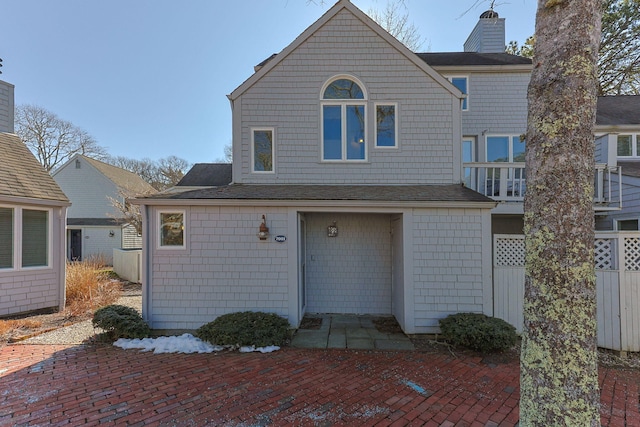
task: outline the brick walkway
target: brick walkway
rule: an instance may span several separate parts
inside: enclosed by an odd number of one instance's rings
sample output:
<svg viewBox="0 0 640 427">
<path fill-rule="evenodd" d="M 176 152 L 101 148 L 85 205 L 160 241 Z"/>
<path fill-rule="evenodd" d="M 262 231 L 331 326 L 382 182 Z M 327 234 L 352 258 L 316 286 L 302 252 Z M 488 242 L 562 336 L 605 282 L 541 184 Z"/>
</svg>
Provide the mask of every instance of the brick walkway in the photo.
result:
<svg viewBox="0 0 640 427">
<path fill-rule="evenodd" d="M 478 358 L 427 354 L 415 351 L 403 352 L 286 349 L 270 354 L 251 353 L 191 354 L 156 354 L 121 349 L 107 345 L 76 347 L 33 345 L 15 345 L 0 348 L 0 426 L 88 425 L 229 426 L 299 425 L 322 426 L 353 425 L 382 426 L 513 426 L 518 422 L 519 368 L 517 363 L 493 365 L 484 363 Z M 600 373 L 602 404 L 602 424 L 606 426 L 640 426 L 638 407 L 640 372 L 602 369 Z"/>
</svg>

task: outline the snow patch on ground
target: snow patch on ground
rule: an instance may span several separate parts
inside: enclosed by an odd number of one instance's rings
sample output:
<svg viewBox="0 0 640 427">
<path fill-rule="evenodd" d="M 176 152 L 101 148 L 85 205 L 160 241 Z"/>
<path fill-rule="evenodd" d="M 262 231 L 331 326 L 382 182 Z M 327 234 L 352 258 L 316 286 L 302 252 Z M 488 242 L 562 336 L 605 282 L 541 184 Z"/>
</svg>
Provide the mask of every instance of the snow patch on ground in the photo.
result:
<svg viewBox="0 0 640 427">
<path fill-rule="evenodd" d="M 133 339 L 119 339 L 112 344 L 123 349 L 141 349 L 141 351 L 152 351 L 156 354 L 165 353 L 209 353 L 221 351 L 225 349 L 225 347 L 209 344 L 190 334 L 186 333 L 180 336 L 164 336 L 155 338 Z M 281 349 L 277 346 L 260 347 L 250 346 L 239 348 L 239 352 L 255 352 L 268 353 Z"/>
</svg>

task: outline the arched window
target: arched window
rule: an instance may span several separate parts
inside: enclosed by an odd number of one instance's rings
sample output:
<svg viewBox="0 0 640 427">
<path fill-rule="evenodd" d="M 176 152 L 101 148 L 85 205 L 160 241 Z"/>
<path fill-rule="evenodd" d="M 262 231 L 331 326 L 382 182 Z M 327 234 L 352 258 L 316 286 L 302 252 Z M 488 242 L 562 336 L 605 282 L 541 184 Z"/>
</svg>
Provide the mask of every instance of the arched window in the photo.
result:
<svg viewBox="0 0 640 427">
<path fill-rule="evenodd" d="M 328 161 L 365 161 L 367 156 L 366 143 L 366 94 L 361 84 L 350 77 L 340 77 L 329 81 L 323 89 L 321 102 L 322 108 L 322 159 Z"/>
</svg>

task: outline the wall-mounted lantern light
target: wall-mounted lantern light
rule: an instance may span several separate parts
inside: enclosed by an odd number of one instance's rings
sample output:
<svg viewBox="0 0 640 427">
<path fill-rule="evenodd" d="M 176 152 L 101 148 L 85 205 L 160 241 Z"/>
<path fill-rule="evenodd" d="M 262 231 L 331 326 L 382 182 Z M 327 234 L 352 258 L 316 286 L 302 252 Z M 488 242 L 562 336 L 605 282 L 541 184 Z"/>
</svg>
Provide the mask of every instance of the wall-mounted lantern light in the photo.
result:
<svg viewBox="0 0 640 427">
<path fill-rule="evenodd" d="M 265 215 L 262 215 L 262 221 L 259 228 L 258 238 L 261 240 L 265 240 L 268 238 L 269 234 L 269 229 L 266 225 L 266 219 Z"/>
<path fill-rule="evenodd" d="M 331 226 L 330 224 L 327 228 L 327 236 L 330 237 L 336 237 L 338 234 L 338 229 L 335 221 L 334 220 Z"/>
<path fill-rule="evenodd" d="M 109 233 L 109 237 L 113 237 L 115 236 L 115 232 L 112 230 L 110 230 Z"/>
</svg>

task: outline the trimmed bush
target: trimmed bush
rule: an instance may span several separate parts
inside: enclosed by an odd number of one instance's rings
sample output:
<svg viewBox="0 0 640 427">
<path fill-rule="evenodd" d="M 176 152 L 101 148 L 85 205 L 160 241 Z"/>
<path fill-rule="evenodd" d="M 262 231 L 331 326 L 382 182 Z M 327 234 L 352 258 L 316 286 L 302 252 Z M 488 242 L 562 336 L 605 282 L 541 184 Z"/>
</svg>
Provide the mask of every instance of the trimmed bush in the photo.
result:
<svg viewBox="0 0 640 427">
<path fill-rule="evenodd" d="M 504 320 L 476 313 L 458 313 L 439 320 L 440 327 L 444 339 L 454 345 L 468 348 L 482 352 L 488 352 L 503 351 L 511 348 L 517 343 L 517 337 L 515 328 Z"/>
<path fill-rule="evenodd" d="M 106 334 L 110 339 L 115 340 L 122 338 L 132 339 L 137 338 L 141 339 L 149 336 L 151 331 L 147 324 L 143 320 L 139 312 L 133 308 L 121 305 L 108 305 L 97 310 L 94 314 L 92 322 L 94 326 L 104 329 Z"/>
<path fill-rule="evenodd" d="M 254 312 L 247 311 L 226 314 L 221 316 L 197 329 L 196 336 L 202 340 L 215 345 L 230 346 L 251 346 L 262 347 L 274 345 L 279 346 L 286 344 L 291 335 L 288 320 L 274 313 Z"/>
</svg>

